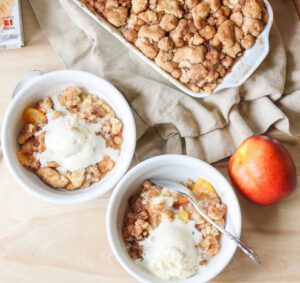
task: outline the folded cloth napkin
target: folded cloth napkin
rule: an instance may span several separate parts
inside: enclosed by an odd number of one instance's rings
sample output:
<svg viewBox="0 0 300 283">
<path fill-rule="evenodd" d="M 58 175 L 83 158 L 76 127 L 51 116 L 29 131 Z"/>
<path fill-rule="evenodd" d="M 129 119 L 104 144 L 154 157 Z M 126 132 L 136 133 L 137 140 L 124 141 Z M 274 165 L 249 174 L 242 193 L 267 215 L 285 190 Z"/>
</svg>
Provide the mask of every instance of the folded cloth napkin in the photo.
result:
<svg viewBox="0 0 300 283">
<path fill-rule="evenodd" d="M 36 16 L 40 24 L 53 47 L 68 68 L 85 70 L 96 74 L 110 81 L 125 95 L 130 103 L 134 113 L 137 126 L 137 140 L 136 159 L 141 160 L 156 155 L 170 153 L 187 154 L 210 162 L 214 162 L 231 155 L 242 140 L 251 135 L 264 133 L 272 126 L 285 133 L 292 135 L 300 135 L 300 55 L 299 51 L 300 41 L 300 29 L 299 20 L 292 0 L 276 0 L 270 1 L 274 10 L 276 24 L 273 25 L 270 36 L 270 53 L 264 62 L 244 85 L 238 88 L 228 89 L 203 99 L 196 99 L 184 94 L 134 54 L 81 10 L 70 0 L 30 0 Z"/>
</svg>

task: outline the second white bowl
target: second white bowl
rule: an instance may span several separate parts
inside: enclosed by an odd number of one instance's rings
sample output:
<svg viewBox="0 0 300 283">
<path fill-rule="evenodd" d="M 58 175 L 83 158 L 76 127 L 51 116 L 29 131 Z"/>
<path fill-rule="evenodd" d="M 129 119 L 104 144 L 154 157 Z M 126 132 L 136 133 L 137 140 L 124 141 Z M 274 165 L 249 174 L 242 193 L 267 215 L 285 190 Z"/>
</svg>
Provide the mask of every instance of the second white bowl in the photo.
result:
<svg viewBox="0 0 300 283">
<path fill-rule="evenodd" d="M 173 282 L 175 281 L 162 280 L 148 273 L 135 264 L 129 256 L 122 238 L 122 232 L 123 220 L 129 197 L 136 193 L 144 180 L 152 178 L 165 178 L 176 181 L 183 181 L 187 179 L 195 180 L 199 178 L 203 178 L 209 181 L 215 188 L 223 203 L 227 205 L 228 209 L 226 217 L 226 229 L 239 238 L 241 231 L 241 213 L 238 201 L 234 191 L 225 177 L 214 168 L 208 164 L 200 160 L 190 157 L 182 155 L 164 155 L 149 159 L 139 164 L 133 168 L 122 178 L 111 196 L 107 212 L 107 230 L 109 242 L 114 254 L 124 269 L 140 282 L 151 283 L 160 283 Z M 222 271 L 230 261 L 234 254 L 236 249 L 236 244 L 229 239 L 223 236 L 221 242 L 221 247 L 219 252 L 208 264 L 204 270 L 192 277 L 182 280 L 178 280 L 175 282 L 186 283 L 197 283 L 209 281 Z"/>
</svg>

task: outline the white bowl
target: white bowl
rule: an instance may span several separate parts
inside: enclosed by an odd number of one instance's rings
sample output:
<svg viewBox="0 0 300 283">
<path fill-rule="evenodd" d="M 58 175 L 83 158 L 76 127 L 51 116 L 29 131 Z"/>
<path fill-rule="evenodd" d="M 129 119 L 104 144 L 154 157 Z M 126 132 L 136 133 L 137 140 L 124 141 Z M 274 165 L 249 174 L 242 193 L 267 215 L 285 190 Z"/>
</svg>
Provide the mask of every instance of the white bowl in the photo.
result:
<svg viewBox="0 0 300 283">
<path fill-rule="evenodd" d="M 127 102 L 123 96 L 113 85 L 101 78 L 92 74 L 86 72 L 74 70 L 63 70 L 40 75 L 42 76 L 25 77 L 25 83 L 17 87 L 17 92 L 6 112 L 2 127 L 2 147 L 4 158 L 9 169 L 22 188 L 43 200 L 55 203 L 67 204 L 84 202 L 102 195 L 112 189 L 130 166 L 134 152 L 136 143 L 136 128 L 132 112 Z M 17 139 L 18 134 L 23 124 L 21 117 L 24 108 L 42 98 L 53 93 L 61 90 L 70 85 L 75 85 L 84 88 L 89 92 L 102 98 L 108 102 L 122 121 L 124 126 L 123 133 L 124 139 L 119 160 L 116 164 L 115 168 L 102 180 L 88 188 L 73 191 L 59 190 L 52 189 L 43 182 L 33 173 L 22 166 L 17 158 L 16 153 L 18 148 Z"/>
<path fill-rule="evenodd" d="M 220 85 L 218 85 L 214 92 L 215 93 L 221 90 L 240 86 L 249 78 L 265 59 L 269 52 L 269 36 L 273 21 L 273 10 L 268 0 L 264 0 L 269 16 L 268 22 L 264 28 L 263 32 L 258 36 L 255 44 L 252 48 L 246 51 L 233 67 L 231 71 L 225 77 Z M 169 81 L 182 91 L 191 96 L 199 98 L 203 98 L 209 96 L 210 94 L 203 92 L 194 92 L 184 85 L 179 81 L 163 70 L 151 60 L 142 53 L 133 45 L 126 40 L 118 29 L 113 26 L 104 18 L 92 11 L 80 0 L 73 0 L 79 7 L 99 24 L 109 32 L 133 52 Z"/>
<path fill-rule="evenodd" d="M 154 178 L 166 178 L 176 181 L 182 181 L 188 179 L 196 180 L 201 177 L 206 179 L 212 183 L 223 202 L 228 206 L 228 211 L 226 217 L 226 229 L 239 238 L 241 231 L 241 215 L 239 203 L 233 189 L 225 177 L 210 165 L 200 160 L 190 157 L 182 155 L 164 155 L 149 159 L 137 165 L 124 175 L 115 189 L 110 199 L 107 212 L 107 230 L 109 242 L 114 254 L 124 269 L 140 282 L 157 283 L 174 282 L 160 279 L 146 272 L 133 262 L 127 253 L 121 234 L 123 219 L 129 197 L 136 193 L 140 185 L 145 179 Z M 221 247 L 219 253 L 211 260 L 203 271 L 192 277 L 182 280 L 178 280 L 175 282 L 185 283 L 195 283 L 206 282 L 210 280 L 222 271 L 230 261 L 234 254 L 236 249 L 236 244 L 223 235 L 221 242 Z"/>
</svg>

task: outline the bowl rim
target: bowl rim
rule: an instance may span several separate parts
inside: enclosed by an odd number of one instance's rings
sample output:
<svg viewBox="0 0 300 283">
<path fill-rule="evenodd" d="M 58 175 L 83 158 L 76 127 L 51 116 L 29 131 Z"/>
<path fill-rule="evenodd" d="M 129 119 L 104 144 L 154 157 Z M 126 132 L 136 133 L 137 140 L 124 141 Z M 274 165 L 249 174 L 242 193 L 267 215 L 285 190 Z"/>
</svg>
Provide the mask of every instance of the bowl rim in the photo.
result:
<svg viewBox="0 0 300 283">
<path fill-rule="evenodd" d="M 109 191 L 112 190 L 119 180 L 127 171 L 132 161 L 134 155 L 136 144 L 136 126 L 132 111 L 128 103 L 123 95 L 116 87 L 106 80 L 98 76 L 88 72 L 79 70 L 67 69 L 65 70 L 59 70 L 46 73 L 34 78 L 20 88 L 6 109 L 2 125 L 1 133 L 2 151 L 5 162 L 9 170 L 19 185 L 19 186 L 39 199 L 52 203 L 59 204 L 73 204 L 82 203 L 103 195 Z M 126 149 L 125 161 L 122 166 L 118 168 L 119 170 L 114 179 L 104 185 L 105 184 L 95 184 L 94 191 L 89 191 L 87 190 L 77 196 L 73 195 L 62 197 L 55 197 L 56 190 L 55 192 L 54 188 L 50 195 L 46 195 L 32 187 L 28 185 L 27 180 L 21 179 L 14 169 L 12 160 L 8 152 L 8 143 L 13 141 L 7 139 L 6 132 L 15 116 L 13 111 L 19 102 L 19 97 L 29 92 L 34 85 L 44 80 L 51 80 L 56 77 L 63 76 L 64 74 L 79 75 L 86 77 L 90 77 L 92 80 L 100 82 L 108 86 L 114 91 L 114 95 L 120 103 L 126 114 L 127 118 L 126 118 L 130 128 L 127 133 L 129 142 L 128 141 Z M 88 88 L 88 83 L 82 82 L 83 87 L 85 84 Z M 27 98 L 31 98 L 29 94 Z"/>
<path fill-rule="evenodd" d="M 150 283 L 154 283 L 154 281 L 150 281 L 137 274 L 134 270 L 141 269 L 137 266 L 133 268 L 128 264 L 130 260 L 125 260 L 120 254 L 116 247 L 115 242 L 117 242 L 117 235 L 115 235 L 114 230 L 116 223 L 113 224 L 115 212 L 115 202 L 118 197 L 120 191 L 122 191 L 128 180 L 134 178 L 137 172 L 138 172 L 144 168 L 156 163 L 159 164 L 168 159 L 172 161 L 180 163 L 180 161 L 195 162 L 204 166 L 213 171 L 224 184 L 231 188 L 232 191 L 233 203 L 235 203 L 238 215 L 235 215 L 236 221 L 236 231 L 235 236 L 240 238 L 242 227 L 242 217 L 241 210 L 237 196 L 230 182 L 216 169 L 211 165 L 199 159 L 185 155 L 175 154 L 167 154 L 165 155 L 161 155 L 150 158 L 139 163 L 128 171 L 121 179 L 110 197 L 106 214 L 106 231 L 109 243 L 114 255 L 123 268 L 134 278 L 140 282 Z M 237 245 L 233 243 L 231 251 L 216 271 L 208 278 L 203 281 L 195 276 L 196 282 L 206 282 L 212 279 L 222 272 L 232 259 L 237 249 Z M 179 281 L 181 283 L 194 277 L 190 277 Z M 158 278 L 158 282 L 165 282 Z M 170 282 L 167 279 L 166 282 Z"/>
</svg>

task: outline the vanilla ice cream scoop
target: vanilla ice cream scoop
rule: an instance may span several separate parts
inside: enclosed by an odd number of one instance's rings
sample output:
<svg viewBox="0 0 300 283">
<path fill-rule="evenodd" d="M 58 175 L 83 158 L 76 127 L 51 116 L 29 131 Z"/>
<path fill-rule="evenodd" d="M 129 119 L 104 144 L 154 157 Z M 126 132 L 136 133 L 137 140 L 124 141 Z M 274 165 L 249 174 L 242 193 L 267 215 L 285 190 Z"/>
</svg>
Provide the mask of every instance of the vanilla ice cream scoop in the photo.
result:
<svg viewBox="0 0 300 283">
<path fill-rule="evenodd" d="M 188 225 L 178 220 L 175 221 L 163 220 L 157 228 L 151 231 L 149 236 L 140 244 L 143 245 L 143 259 L 141 263 L 144 269 L 163 279 L 177 279 L 190 277 L 195 274 L 198 270 L 199 255 L 195 246 L 193 233 Z"/>
<path fill-rule="evenodd" d="M 103 160 L 104 156 L 106 155 L 110 156 L 113 160 L 117 160 L 119 153 L 115 150 L 106 147 L 104 139 L 100 136 L 96 135 L 97 128 L 100 129 L 100 125 L 89 123 L 81 119 L 70 113 L 65 113 L 63 116 L 53 119 L 50 115 L 48 118 L 48 122 L 42 129 L 45 133 L 45 145 L 46 147 L 45 151 L 36 156 L 40 161 L 42 167 L 47 167 L 47 163 L 50 161 L 54 161 L 59 164 L 58 171 L 62 173 L 69 171 L 75 171 L 87 167 Z"/>
<path fill-rule="evenodd" d="M 51 124 L 46 133 L 45 140 L 46 148 L 65 158 L 79 153 L 80 154 L 86 150 L 85 147 L 89 147 L 87 148 L 91 151 L 86 153 L 89 159 L 92 153 L 92 149 L 95 145 L 96 135 L 86 127 L 81 126 L 76 118 L 68 116 L 64 116 L 54 120 Z M 93 144 L 88 145 L 89 140 Z"/>
</svg>

